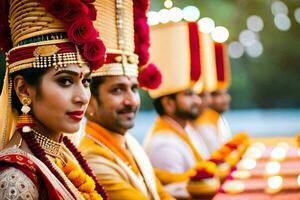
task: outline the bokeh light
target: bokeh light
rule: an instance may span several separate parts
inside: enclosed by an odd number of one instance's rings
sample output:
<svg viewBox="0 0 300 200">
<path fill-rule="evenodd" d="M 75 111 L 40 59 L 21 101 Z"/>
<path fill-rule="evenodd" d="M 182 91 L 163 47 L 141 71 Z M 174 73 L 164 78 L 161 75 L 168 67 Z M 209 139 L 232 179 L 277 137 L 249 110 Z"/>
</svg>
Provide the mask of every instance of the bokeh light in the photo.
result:
<svg viewBox="0 0 300 200">
<path fill-rule="evenodd" d="M 264 25 L 262 18 L 258 16 L 254 15 L 253 15 L 249 17 L 248 17 L 247 21 L 247 25 L 248 29 L 252 31 L 257 32 L 261 31 L 263 29 Z"/>
<path fill-rule="evenodd" d="M 147 21 L 149 26 L 155 25 L 159 24 L 159 16 L 157 12 L 153 11 L 149 11 L 147 14 Z"/>
<path fill-rule="evenodd" d="M 283 14 L 287 15 L 288 13 L 288 8 L 286 4 L 281 1 L 276 1 L 272 3 L 271 8 L 272 13 L 275 17 L 278 14 Z"/>
<path fill-rule="evenodd" d="M 223 43 L 224 42 L 229 38 L 229 31 L 227 30 L 228 29 L 222 26 L 219 26 L 215 27 L 215 28 L 212 33 L 212 37 L 215 42 Z"/>
<path fill-rule="evenodd" d="M 274 23 L 277 28 L 282 31 L 286 31 L 290 29 L 291 27 L 291 22 L 288 16 L 284 14 L 277 14 L 274 18 Z"/>
<path fill-rule="evenodd" d="M 163 9 L 158 12 L 159 20 L 160 23 L 168 23 L 170 20 L 169 10 L 165 9 Z"/>
<path fill-rule="evenodd" d="M 174 7 L 169 10 L 170 20 L 173 22 L 178 22 L 182 20 L 183 18 L 183 13 L 181 9 L 177 7 Z"/>
<path fill-rule="evenodd" d="M 183 11 L 183 18 L 187 21 L 197 21 L 200 16 L 200 12 L 198 8 L 194 6 L 188 6 L 184 8 Z"/>
<path fill-rule="evenodd" d="M 208 17 L 203 17 L 205 18 L 202 18 L 198 21 L 199 29 L 201 32 L 206 33 L 210 33 L 214 30 L 215 26 L 215 23 L 213 19 L 212 21 L 212 19 Z"/>
<path fill-rule="evenodd" d="M 255 58 L 260 56 L 263 52 L 263 46 L 260 41 L 256 40 L 251 46 L 247 46 L 246 48 L 246 52 L 250 57 Z"/>
<path fill-rule="evenodd" d="M 237 59 L 243 56 L 244 52 L 244 48 L 242 44 L 236 41 L 232 42 L 231 42 L 228 47 L 229 54 L 231 58 L 233 58 Z"/>
<path fill-rule="evenodd" d="M 252 31 L 248 30 L 244 30 L 240 33 L 239 38 L 240 43 L 247 47 L 248 46 L 250 46 L 254 44 L 257 39 L 256 38 L 256 34 Z"/>
</svg>

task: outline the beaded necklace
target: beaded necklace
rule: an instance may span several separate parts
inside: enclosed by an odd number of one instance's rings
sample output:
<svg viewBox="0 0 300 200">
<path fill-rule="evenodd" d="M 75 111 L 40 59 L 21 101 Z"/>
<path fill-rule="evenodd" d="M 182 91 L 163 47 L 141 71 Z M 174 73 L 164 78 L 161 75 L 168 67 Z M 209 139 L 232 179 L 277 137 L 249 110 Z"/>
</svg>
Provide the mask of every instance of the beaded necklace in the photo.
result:
<svg viewBox="0 0 300 200">
<path fill-rule="evenodd" d="M 108 198 L 106 192 L 102 186 L 97 182 L 95 176 L 89 167 L 85 160 L 77 149 L 71 142 L 67 137 L 63 137 L 63 144 L 53 141 L 41 134 L 34 130 L 30 133 L 21 133 L 23 139 L 25 140 L 29 147 L 33 154 L 46 164 L 51 171 L 60 181 L 72 195 L 73 197 L 78 196 L 78 190 L 85 199 L 102 199 L 107 200 Z M 77 160 L 79 163 L 82 169 L 78 168 L 74 163 L 70 161 L 65 164 L 60 162 L 56 165 L 51 162 L 46 153 L 49 153 L 49 155 L 55 156 L 59 155 L 59 151 L 62 147 L 64 142 L 65 145 Z M 67 169 L 71 169 L 76 171 L 76 173 L 70 173 Z M 64 173 L 60 173 L 61 170 Z M 74 190 L 74 186 L 77 188 Z M 73 193 L 77 193 L 77 195 Z"/>
</svg>

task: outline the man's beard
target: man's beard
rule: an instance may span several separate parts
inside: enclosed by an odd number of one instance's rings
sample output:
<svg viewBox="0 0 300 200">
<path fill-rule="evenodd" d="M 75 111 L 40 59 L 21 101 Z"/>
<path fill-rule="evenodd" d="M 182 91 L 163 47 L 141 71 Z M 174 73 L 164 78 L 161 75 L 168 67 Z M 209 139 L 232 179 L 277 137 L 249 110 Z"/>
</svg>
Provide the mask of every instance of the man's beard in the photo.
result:
<svg viewBox="0 0 300 200">
<path fill-rule="evenodd" d="M 197 118 L 199 114 L 199 110 L 198 110 L 195 108 L 190 110 L 186 110 L 182 109 L 179 107 L 177 107 L 176 110 L 175 114 L 182 119 L 190 120 L 194 120 L 197 119 Z"/>
</svg>

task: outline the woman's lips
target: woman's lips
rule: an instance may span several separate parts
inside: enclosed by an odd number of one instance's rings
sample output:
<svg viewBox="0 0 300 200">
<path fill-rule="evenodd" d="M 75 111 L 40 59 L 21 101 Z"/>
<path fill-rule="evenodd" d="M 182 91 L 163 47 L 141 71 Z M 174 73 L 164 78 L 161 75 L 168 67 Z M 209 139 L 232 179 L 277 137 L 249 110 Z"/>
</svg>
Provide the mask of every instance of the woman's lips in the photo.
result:
<svg viewBox="0 0 300 200">
<path fill-rule="evenodd" d="M 77 122 L 81 121 L 82 117 L 83 119 L 84 112 L 82 111 L 75 111 L 71 112 L 68 112 L 67 115 L 69 115 L 71 119 L 72 119 Z"/>
</svg>

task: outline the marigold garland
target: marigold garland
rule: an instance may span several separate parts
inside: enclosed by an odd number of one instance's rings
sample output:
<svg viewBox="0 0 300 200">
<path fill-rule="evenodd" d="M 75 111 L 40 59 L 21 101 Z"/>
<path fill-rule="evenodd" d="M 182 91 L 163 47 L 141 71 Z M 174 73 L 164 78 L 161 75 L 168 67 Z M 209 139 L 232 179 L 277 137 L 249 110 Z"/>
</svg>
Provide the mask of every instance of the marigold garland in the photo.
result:
<svg viewBox="0 0 300 200">
<path fill-rule="evenodd" d="M 96 189 L 96 185 L 93 179 L 86 174 L 83 170 L 78 167 L 77 167 L 75 163 L 69 160 L 68 160 L 65 166 L 64 167 L 62 163 L 58 161 L 57 160 L 57 164 L 62 170 L 69 179 L 78 189 L 81 193 L 84 198 L 88 200 L 102 200 L 103 198 L 99 195 L 95 189 Z"/>
<path fill-rule="evenodd" d="M 68 178 L 81 193 L 84 198 L 88 200 L 108 200 L 107 194 L 103 187 L 97 182 L 96 183 L 96 178 L 89 167 L 85 160 L 80 153 L 67 137 L 64 137 L 63 140 L 66 146 L 77 159 L 82 169 L 78 168 L 73 162 L 67 162 L 63 171 Z M 41 161 L 47 165 L 50 170 L 59 180 L 66 188 L 70 193 L 75 198 L 74 194 L 67 185 L 64 179 L 58 171 L 54 168 L 53 164 L 47 156 L 45 152 L 41 147 L 34 137 L 32 132 L 24 134 L 26 133 L 21 132 L 21 137 L 25 140 L 27 144 L 31 144 L 29 148 L 35 156 L 41 160 Z M 63 166 L 61 162 L 57 158 L 56 160 L 57 166 L 61 168 Z M 74 169 L 74 173 L 70 173 L 73 171 Z"/>
</svg>

